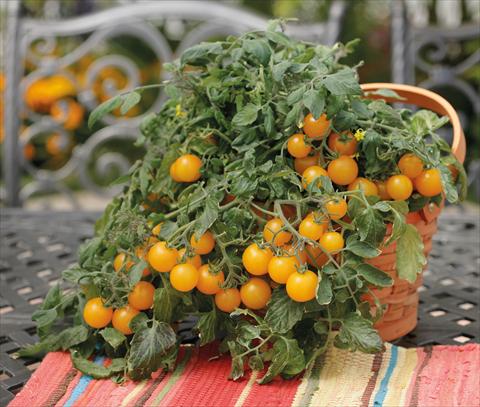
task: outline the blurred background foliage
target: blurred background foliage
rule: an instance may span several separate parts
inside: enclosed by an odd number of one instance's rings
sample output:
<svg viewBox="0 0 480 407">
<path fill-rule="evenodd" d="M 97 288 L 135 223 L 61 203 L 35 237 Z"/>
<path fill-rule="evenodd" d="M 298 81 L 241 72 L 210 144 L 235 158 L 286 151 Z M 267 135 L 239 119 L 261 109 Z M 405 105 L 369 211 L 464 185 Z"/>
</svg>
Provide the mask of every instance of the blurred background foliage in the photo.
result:
<svg viewBox="0 0 480 407">
<path fill-rule="evenodd" d="M 47 116 L 57 122 L 66 132 L 59 133 L 50 131 L 38 134 L 23 146 L 24 159 L 37 169 L 59 170 L 68 162 L 76 145 L 85 143 L 93 132 L 101 128 L 88 129 L 86 125 L 88 114 L 77 94 L 80 87 L 85 87 L 87 79 L 85 73 L 94 61 L 103 56 L 111 54 L 125 55 L 139 67 L 141 84 L 149 84 L 159 82 L 162 72 L 161 63 L 149 47 L 135 37 L 123 36 L 107 41 L 69 67 L 66 72 L 37 80 L 27 86 L 22 97 L 27 108 L 34 112 L 34 121 L 31 115 L 24 115 L 20 134 L 28 134 L 28 130 L 39 117 Z M 391 15 L 392 0 L 346 0 L 348 7 L 341 28 L 340 41 L 346 42 L 356 38 L 361 39 L 355 51 L 346 62 L 353 65 L 362 61 L 359 71 L 361 82 L 388 82 L 392 80 L 392 62 Z M 217 0 L 226 4 L 241 7 L 269 18 L 294 18 L 301 24 L 313 23 L 327 19 L 332 0 Z M 134 3 L 134 0 L 21 0 L 21 16 L 41 19 L 63 19 L 107 9 L 119 4 Z M 452 88 L 437 89 L 468 116 L 468 126 L 466 130 L 468 142 L 468 162 L 480 157 L 480 121 L 468 99 Z M 131 143 L 106 142 L 94 151 L 88 168 L 91 176 L 99 186 L 104 186 L 120 175 L 121 168 L 113 166 L 98 176 L 95 172 L 95 161 L 103 155 L 116 152 L 127 156 L 131 162 L 142 156 L 142 149 L 132 149 Z M 106 66 L 100 70 L 91 88 L 97 104 L 107 100 L 121 90 L 129 87 L 127 75 L 121 69 Z M 449 46 L 445 61 L 454 66 L 479 49 L 480 39 L 474 39 Z M 470 6 L 476 1 L 480 9 L 480 0 L 442 0 L 407 0 L 418 4 L 422 2 L 427 5 L 427 23 L 435 25 L 437 21 L 436 7 L 440 1 L 462 1 L 462 7 L 471 7 L 463 15 L 467 21 L 476 11 Z M 50 51 L 53 57 L 68 54 L 88 37 L 82 35 L 60 39 Z M 131 118 L 146 111 L 157 97 L 156 90 L 145 93 L 142 103 L 127 113 Z M 462 75 L 477 91 L 480 84 L 480 65 L 476 64 Z M 25 61 L 25 76 L 36 69 L 29 61 Z M 66 185 L 77 190 L 80 186 L 73 176 Z M 425 79 L 425 75 L 417 71 L 417 83 Z M 4 77 L 0 72 L 0 91 L 3 92 Z M 169 38 L 172 49 L 176 48 L 175 39 Z M 426 48 L 421 52 L 426 55 L 432 50 Z M 3 108 L 3 97 L 0 103 L 0 114 Z M 0 141 L 4 138 L 1 130 Z"/>
</svg>

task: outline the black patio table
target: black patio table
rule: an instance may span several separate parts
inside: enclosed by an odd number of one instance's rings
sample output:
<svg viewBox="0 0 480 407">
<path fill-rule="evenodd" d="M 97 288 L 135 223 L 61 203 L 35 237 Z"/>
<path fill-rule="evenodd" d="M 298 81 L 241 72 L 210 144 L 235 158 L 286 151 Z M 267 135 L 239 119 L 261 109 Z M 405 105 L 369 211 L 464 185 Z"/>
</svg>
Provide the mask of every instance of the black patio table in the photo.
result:
<svg viewBox="0 0 480 407">
<path fill-rule="evenodd" d="M 31 314 L 41 302 L 49 288 L 57 283 L 62 270 L 76 261 L 76 253 L 78 245 L 93 235 L 93 223 L 100 214 L 91 212 L 29 212 L 19 209 L 1 209 L 0 214 L 0 237 L 1 241 L 0 276 L 0 405 L 6 405 L 21 388 L 39 364 L 39 360 L 14 358 L 14 353 L 21 347 L 36 341 L 35 326 L 31 319 Z M 476 213 L 448 208 L 439 219 L 439 230 L 434 239 L 433 249 L 429 259 L 429 266 L 424 275 L 424 282 L 420 289 L 419 324 L 413 332 L 395 343 L 399 345 L 409 347 L 442 344 L 460 344 L 480 341 L 480 320 L 478 308 L 480 289 L 479 284 L 480 248 L 480 216 Z"/>
</svg>

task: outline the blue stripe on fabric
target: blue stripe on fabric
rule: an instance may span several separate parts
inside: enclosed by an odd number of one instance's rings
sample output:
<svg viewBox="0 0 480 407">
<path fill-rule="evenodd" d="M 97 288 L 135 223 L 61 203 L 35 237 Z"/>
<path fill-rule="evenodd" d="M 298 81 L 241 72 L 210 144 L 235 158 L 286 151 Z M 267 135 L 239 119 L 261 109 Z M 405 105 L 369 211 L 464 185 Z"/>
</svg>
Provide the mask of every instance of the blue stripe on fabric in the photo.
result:
<svg viewBox="0 0 480 407">
<path fill-rule="evenodd" d="M 389 365 L 387 369 L 386 373 L 380 385 L 380 387 L 375 397 L 373 405 L 375 407 L 382 407 L 385 398 L 388 390 L 388 384 L 391 377 L 396 366 L 398 353 L 398 348 L 392 345 L 391 355 Z"/>
<path fill-rule="evenodd" d="M 82 394 L 86 389 L 88 385 L 93 378 L 88 375 L 82 375 L 79 381 L 73 390 L 69 398 L 64 405 L 64 407 L 71 407 L 74 403 Z M 102 365 L 105 359 L 104 357 L 98 356 L 94 358 L 94 363 L 99 364 L 97 365 Z"/>
</svg>

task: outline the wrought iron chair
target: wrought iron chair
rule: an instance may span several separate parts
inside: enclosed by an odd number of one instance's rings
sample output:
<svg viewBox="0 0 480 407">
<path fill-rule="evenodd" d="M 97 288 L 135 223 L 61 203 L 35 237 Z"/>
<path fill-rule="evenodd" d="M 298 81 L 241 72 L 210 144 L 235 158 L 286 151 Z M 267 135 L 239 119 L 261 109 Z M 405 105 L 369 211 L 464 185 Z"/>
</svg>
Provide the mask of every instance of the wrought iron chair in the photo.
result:
<svg viewBox="0 0 480 407">
<path fill-rule="evenodd" d="M 477 0 L 460 0 L 429 2 L 408 0 L 392 1 L 392 80 L 396 83 L 416 84 L 421 87 L 433 90 L 439 93 L 448 92 L 455 95 L 455 99 L 450 101 L 459 112 L 462 124 L 467 136 L 473 143 L 475 129 L 472 125 L 473 119 L 480 121 L 480 95 L 472 83 L 466 80 L 464 74 L 480 62 L 480 50 L 478 46 L 480 35 L 480 8 Z M 471 161 L 467 169 L 469 176 L 469 184 L 474 184 L 477 200 L 480 200 L 480 160 L 476 159 Z M 476 49 L 463 59 L 459 60 L 461 48 L 467 41 L 477 41 Z M 431 22 L 432 14 L 436 17 L 436 25 Z M 452 59 L 452 54 L 458 56 Z"/>
<path fill-rule="evenodd" d="M 36 80 L 59 72 L 73 81 L 78 90 L 77 99 L 89 112 L 99 103 L 92 89 L 100 71 L 106 67 L 114 67 L 124 71 L 128 80 L 123 88 L 107 81 L 101 85 L 111 95 L 130 89 L 141 84 L 139 70 L 134 61 L 121 54 L 109 54 L 97 59 L 86 68 L 84 85 L 77 83 L 67 69 L 106 40 L 125 35 L 137 38 L 147 45 L 158 61 L 167 62 L 193 44 L 216 37 L 242 33 L 250 29 L 265 29 L 266 19 L 243 9 L 217 2 L 195 1 L 147 1 L 120 5 L 107 10 L 66 20 L 36 20 L 19 17 L 18 2 L 8 2 L 8 29 L 6 57 L 5 133 L 3 169 L 5 180 L 5 201 L 8 206 L 19 206 L 28 198 L 37 192 L 54 191 L 66 194 L 74 207 L 79 205 L 66 181 L 76 177 L 82 188 L 109 195 L 117 193 L 119 186 L 108 188 L 97 185 L 91 178 L 92 167 L 101 176 L 105 171 L 113 167 L 124 173 L 130 165 L 128 158 L 117 152 L 107 152 L 92 163 L 91 156 L 100 146 L 112 140 L 134 140 L 138 135 L 138 126 L 145 115 L 158 109 L 166 96 L 160 92 L 148 110 L 142 114 L 131 118 L 122 118 L 111 115 L 104 118 L 103 127 L 92 134 L 85 142 L 74 147 L 68 160 L 57 170 L 39 170 L 24 158 L 23 148 L 30 140 L 47 131 L 55 132 L 61 140 L 68 140 L 68 130 L 50 117 L 40 115 L 27 106 L 22 96 L 26 89 Z M 338 37 L 346 3 L 341 0 L 334 0 L 331 5 L 327 22 L 309 25 L 289 25 L 287 29 L 293 36 L 332 45 Z M 72 36 L 83 36 L 84 40 L 79 46 L 65 55 L 52 56 L 51 52 L 57 44 L 57 39 Z M 21 115 L 33 124 L 20 131 Z M 20 180 L 21 172 L 29 174 L 30 180 L 21 187 Z M 25 75 L 24 60 L 34 67 Z M 173 49 L 172 42 L 179 44 Z"/>
</svg>

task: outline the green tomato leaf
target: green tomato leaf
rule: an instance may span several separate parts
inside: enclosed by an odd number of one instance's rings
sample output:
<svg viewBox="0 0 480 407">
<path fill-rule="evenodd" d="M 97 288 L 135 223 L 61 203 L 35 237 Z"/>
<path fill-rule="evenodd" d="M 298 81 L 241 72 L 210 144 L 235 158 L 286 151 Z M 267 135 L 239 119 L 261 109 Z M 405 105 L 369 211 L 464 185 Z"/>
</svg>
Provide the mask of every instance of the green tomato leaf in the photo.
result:
<svg viewBox="0 0 480 407">
<path fill-rule="evenodd" d="M 319 281 L 317 286 L 316 295 L 317 302 L 322 305 L 326 305 L 330 303 L 333 297 L 332 286 L 332 285 L 331 281 L 329 277 L 325 275 L 323 278 L 319 278 Z"/>
<path fill-rule="evenodd" d="M 265 320 L 274 332 L 284 333 L 290 330 L 298 321 L 302 319 L 304 308 L 302 304 L 294 301 L 288 296 L 283 288 L 278 288 L 273 291 L 272 296 L 268 304 L 267 313 L 265 317 Z"/>
<path fill-rule="evenodd" d="M 120 95 L 112 98 L 104 102 L 95 108 L 90 115 L 88 121 L 88 127 L 91 129 L 96 122 L 102 118 L 107 114 L 111 112 L 117 108 L 121 105 L 123 101 Z"/>
<path fill-rule="evenodd" d="M 413 225 L 407 224 L 403 233 L 398 240 L 397 245 L 397 249 L 396 266 L 399 277 L 412 283 L 417 279 L 417 274 L 421 273 L 426 263 L 426 260 L 423 251 L 425 247 L 417 229 Z"/>
<path fill-rule="evenodd" d="M 345 95 L 359 95 L 363 93 L 358 82 L 356 73 L 353 69 L 349 68 L 344 68 L 336 72 L 327 76 L 323 79 L 323 83 L 326 88 L 330 91 L 330 93 L 336 96 Z"/>
<path fill-rule="evenodd" d="M 318 119 L 324 111 L 325 103 L 325 97 L 324 92 L 314 89 L 310 89 L 304 93 L 303 98 L 303 102 L 305 106 L 312 114 L 315 119 Z"/>
<path fill-rule="evenodd" d="M 291 377 L 301 372 L 305 367 L 305 360 L 303 352 L 298 345 L 297 341 L 294 339 L 289 339 L 283 336 L 278 336 L 273 346 L 273 352 L 272 361 L 266 373 L 262 378 L 258 380 L 258 384 L 264 384 L 269 382 L 278 375 L 281 374 L 287 377 Z"/>
<path fill-rule="evenodd" d="M 448 167 L 444 165 L 439 165 L 440 174 L 443 191 L 445 192 L 445 196 L 448 202 L 453 203 L 457 203 L 459 200 L 459 196 L 454 182 L 450 171 Z"/>
<path fill-rule="evenodd" d="M 100 334 L 106 342 L 110 344 L 114 349 L 117 349 L 120 345 L 126 341 L 126 336 L 122 333 L 116 329 L 110 327 L 106 327 L 99 332 Z"/>
<path fill-rule="evenodd" d="M 150 377 L 151 373 L 161 367 L 165 357 L 168 353 L 176 344 L 176 337 L 175 333 L 170 325 L 164 322 L 159 322 L 153 319 L 151 327 L 147 327 L 136 332 L 131 341 L 130 354 L 127 361 L 128 373 L 133 380 L 145 379 Z"/>
<path fill-rule="evenodd" d="M 355 269 L 359 275 L 363 277 L 369 283 L 379 287 L 387 287 L 393 285 L 393 280 L 388 274 L 381 270 L 367 263 L 363 263 L 358 266 Z"/>
<path fill-rule="evenodd" d="M 120 114 L 124 115 L 133 107 L 138 104 L 141 100 L 141 96 L 139 92 L 133 91 L 127 94 L 122 96 L 122 104 L 120 110 Z"/>
<path fill-rule="evenodd" d="M 195 235 L 197 239 L 201 237 L 213 224 L 217 220 L 219 213 L 219 200 L 214 196 L 210 196 L 206 199 L 203 212 L 199 216 L 195 224 Z"/>
<path fill-rule="evenodd" d="M 350 313 L 343 319 L 341 328 L 339 333 L 336 337 L 334 342 L 335 346 L 342 348 L 348 348 L 353 351 L 358 350 L 367 353 L 373 353 L 381 351 L 383 347 L 383 343 L 377 331 L 373 327 L 372 322 L 354 313 Z"/>
<path fill-rule="evenodd" d="M 154 303 L 153 308 L 154 316 L 156 320 L 165 322 L 169 323 L 172 322 L 174 310 L 179 302 L 180 298 L 173 288 L 171 286 L 156 288 L 154 295 Z"/>
<path fill-rule="evenodd" d="M 369 244 L 377 248 L 383 240 L 385 236 L 386 232 L 386 227 L 383 220 L 382 216 L 376 211 L 370 207 L 366 207 L 355 219 L 355 224 L 356 224 L 361 241 L 365 241 Z"/>
<path fill-rule="evenodd" d="M 366 258 L 373 258 L 378 256 L 381 252 L 380 250 L 365 241 L 359 241 L 357 235 L 350 235 L 347 239 L 347 244 L 345 250 L 351 251 L 353 253 L 361 257 Z"/>
<path fill-rule="evenodd" d="M 246 126 L 253 123 L 257 118 L 260 107 L 251 103 L 246 104 L 241 110 L 236 113 L 232 120 L 232 124 L 237 127 L 242 126 Z"/>
<path fill-rule="evenodd" d="M 200 345 L 202 346 L 215 340 L 215 332 L 217 320 L 217 313 L 215 307 L 211 312 L 202 313 L 196 325 L 196 329 L 198 329 L 200 336 Z"/>
</svg>

